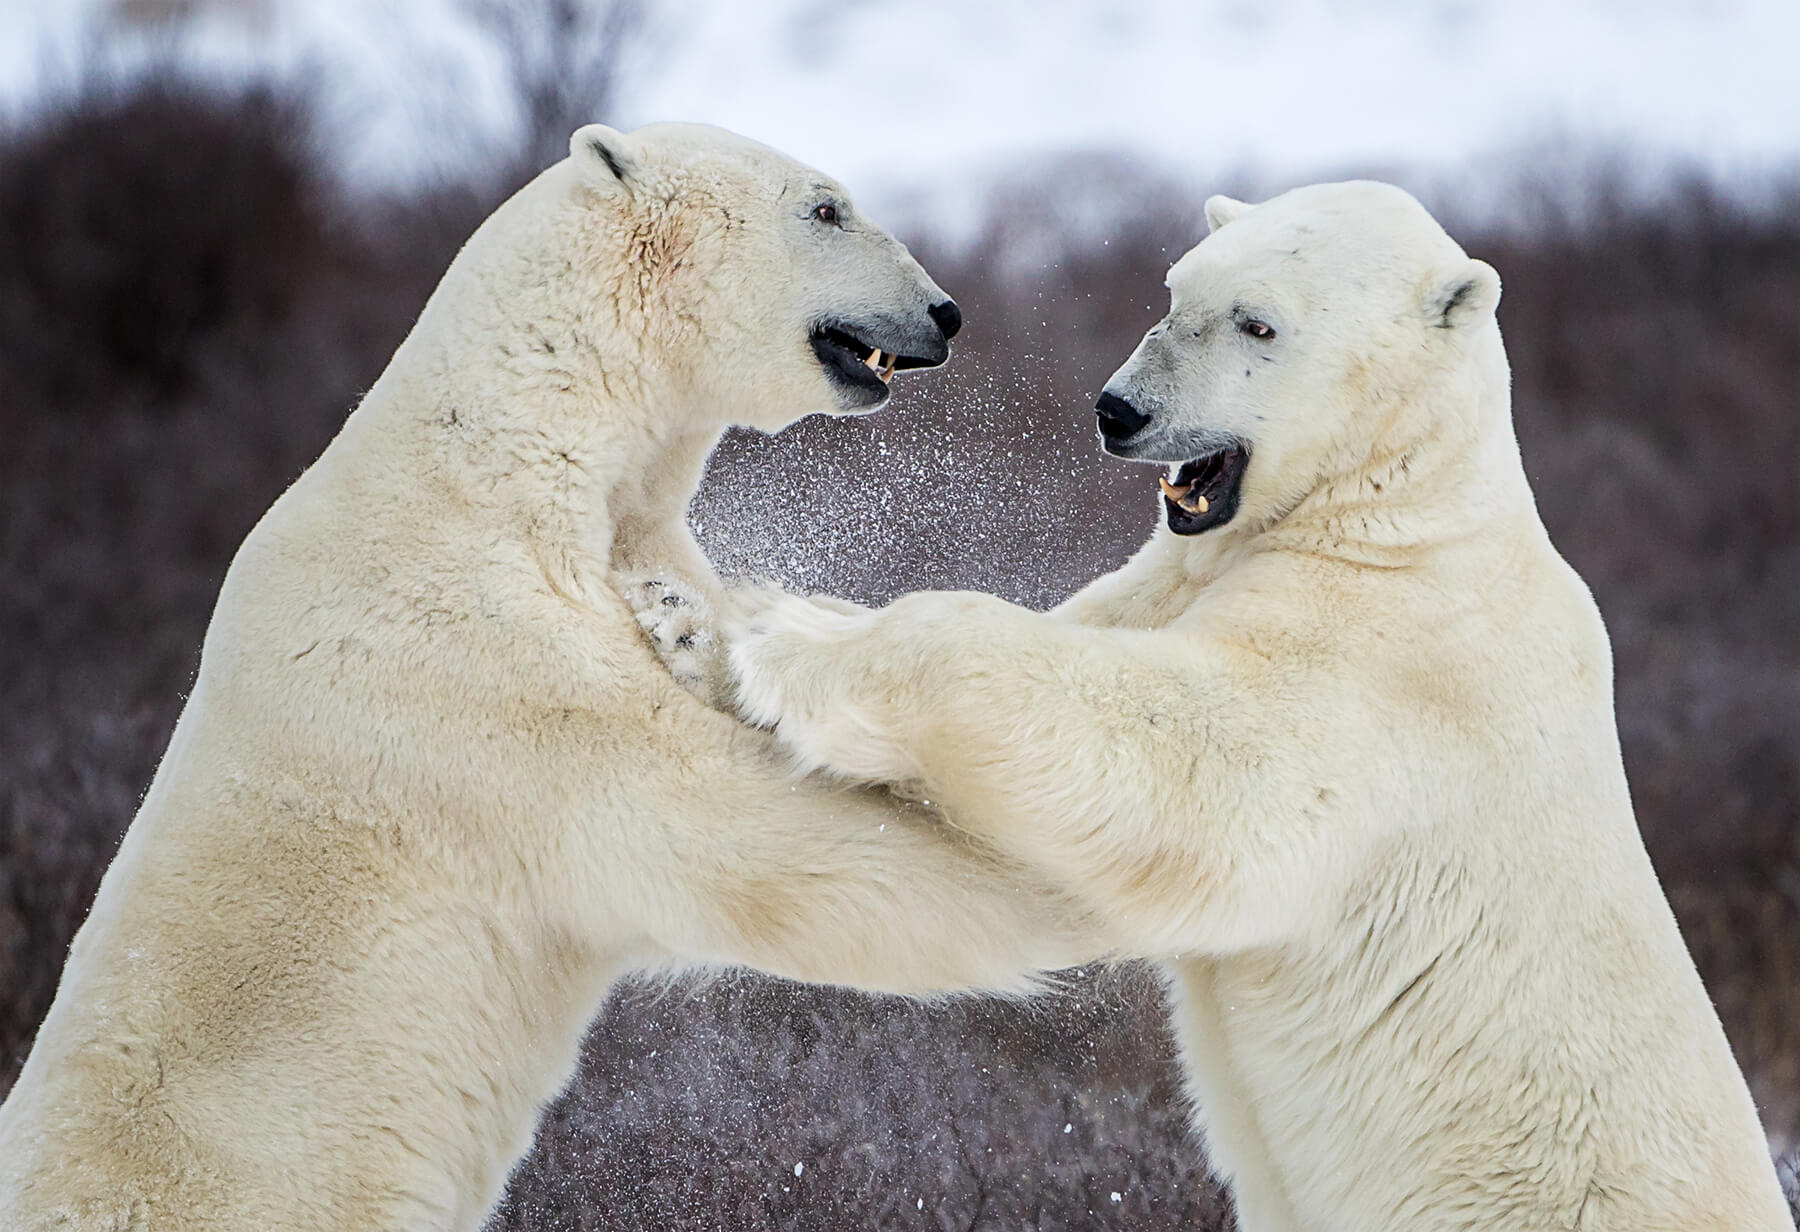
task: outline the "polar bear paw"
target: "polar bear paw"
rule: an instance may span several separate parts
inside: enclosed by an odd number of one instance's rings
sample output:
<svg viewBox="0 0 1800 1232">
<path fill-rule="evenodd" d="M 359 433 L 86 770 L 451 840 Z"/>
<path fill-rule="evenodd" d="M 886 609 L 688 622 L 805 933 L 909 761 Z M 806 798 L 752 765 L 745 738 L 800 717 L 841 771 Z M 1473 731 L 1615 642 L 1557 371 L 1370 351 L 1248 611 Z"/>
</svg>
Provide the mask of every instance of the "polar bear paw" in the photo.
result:
<svg viewBox="0 0 1800 1232">
<path fill-rule="evenodd" d="M 829 705 L 834 683 L 827 678 L 829 648 L 839 635 L 853 631 L 860 617 L 783 591 L 772 585 L 760 583 L 735 588 L 727 597 L 723 624 L 730 644 L 726 656 L 735 682 L 739 715 L 753 724 L 772 728 L 788 719 L 790 730 L 799 727 L 817 704 Z"/>
<path fill-rule="evenodd" d="M 735 686 L 738 713 L 748 722 L 770 729 L 805 769 L 827 769 L 846 777 L 874 781 L 895 781 L 913 777 L 917 770 L 899 745 L 888 707 L 875 704 L 882 691 L 859 665 L 880 613 L 841 601 L 800 598 L 766 586 L 738 588 L 728 597 L 724 621 L 729 649 L 726 655 Z"/>
<path fill-rule="evenodd" d="M 720 706 L 728 695 L 728 671 L 707 604 L 699 595 L 666 576 L 651 576 L 629 580 L 621 590 L 656 652 L 676 681 L 709 705 Z"/>
</svg>

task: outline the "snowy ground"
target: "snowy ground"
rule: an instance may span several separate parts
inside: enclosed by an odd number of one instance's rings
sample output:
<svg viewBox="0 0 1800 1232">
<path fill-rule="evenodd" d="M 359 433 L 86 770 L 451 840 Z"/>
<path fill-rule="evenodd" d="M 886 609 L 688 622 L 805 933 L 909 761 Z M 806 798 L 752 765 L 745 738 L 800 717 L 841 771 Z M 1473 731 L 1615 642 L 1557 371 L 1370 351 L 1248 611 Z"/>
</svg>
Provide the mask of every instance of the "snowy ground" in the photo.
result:
<svg viewBox="0 0 1800 1232">
<path fill-rule="evenodd" d="M 633 58 L 616 125 L 673 117 L 724 123 L 838 173 L 876 210 L 913 215 L 950 230 L 975 211 L 971 195 L 998 173 L 1060 153 L 1105 152 L 1205 186 L 1225 175 L 1271 187 L 1351 169 L 1457 177 L 1478 193 L 1501 182 L 1482 170 L 1551 144 L 1627 149 L 1647 164 L 1689 163 L 1749 196 L 1800 164 L 1800 78 L 1791 65 L 1800 41 L 1800 5 L 1791 0 L 1260 0 L 1138 0 L 1127 5 L 1055 0 L 770 0 L 683 0 L 653 4 L 653 29 Z M 517 142 L 517 122 L 492 52 L 453 0 L 266 0 L 259 21 L 210 20 L 170 52 L 230 74 L 270 68 L 317 84 L 343 171 L 357 182 L 403 187 Z M 15 111 L 74 74 L 106 5 L 90 0 L 0 0 L 0 105 Z"/>
</svg>

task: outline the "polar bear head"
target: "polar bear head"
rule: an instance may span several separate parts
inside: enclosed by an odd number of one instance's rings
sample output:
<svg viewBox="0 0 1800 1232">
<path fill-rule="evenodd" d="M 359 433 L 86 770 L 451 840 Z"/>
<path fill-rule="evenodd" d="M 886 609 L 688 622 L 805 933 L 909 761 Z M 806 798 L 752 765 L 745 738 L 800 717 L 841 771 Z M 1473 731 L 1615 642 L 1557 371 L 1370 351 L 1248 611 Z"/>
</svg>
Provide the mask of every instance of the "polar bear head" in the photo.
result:
<svg viewBox="0 0 1800 1232">
<path fill-rule="evenodd" d="M 885 404 L 893 371 L 942 364 L 961 312 L 900 243 L 862 214 L 838 182 L 772 149 L 717 128 L 661 123 L 624 133 L 596 123 L 574 132 L 563 186 L 577 206 L 572 254 L 561 255 L 574 292 L 595 299 L 611 332 L 638 342 L 634 381 L 649 387 L 644 400 L 772 431 L 809 413 L 863 413 Z"/>
<path fill-rule="evenodd" d="M 1458 382 L 1492 382 L 1491 360 L 1505 364 L 1494 314 L 1501 288 L 1493 268 L 1467 256 L 1413 197 L 1390 185 L 1363 181 L 1303 187 L 1255 206 L 1218 196 L 1205 203 L 1210 235 L 1175 264 L 1168 276 L 1172 307 L 1107 384 L 1096 408 L 1104 449 L 1120 457 L 1171 464 L 1177 470 L 1163 485 L 1167 523 L 1177 534 L 1198 534 L 1243 515 L 1246 525 L 1268 525 L 1329 480 L 1365 467 L 1409 413 L 1473 414 L 1469 400 L 1452 387 Z"/>
</svg>

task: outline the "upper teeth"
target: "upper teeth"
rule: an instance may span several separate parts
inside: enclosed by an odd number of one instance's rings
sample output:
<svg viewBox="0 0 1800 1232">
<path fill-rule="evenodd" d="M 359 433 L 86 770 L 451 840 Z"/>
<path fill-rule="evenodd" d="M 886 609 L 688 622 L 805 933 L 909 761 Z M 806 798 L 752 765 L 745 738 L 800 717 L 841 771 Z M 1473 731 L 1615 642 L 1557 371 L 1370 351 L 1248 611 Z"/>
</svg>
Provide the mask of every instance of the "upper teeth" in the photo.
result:
<svg viewBox="0 0 1800 1232">
<path fill-rule="evenodd" d="M 863 362 L 885 382 L 890 382 L 897 363 L 897 355 L 885 353 L 876 347 Z"/>
<path fill-rule="evenodd" d="M 1178 486 L 1172 483 L 1165 477 L 1159 477 L 1159 485 L 1164 496 L 1188 512 L 1202 514 L 1209 510 L 1209 502 L 1205 497 L 1193 491 L 1195 485 L 1191 483 Z"/>
</svg>

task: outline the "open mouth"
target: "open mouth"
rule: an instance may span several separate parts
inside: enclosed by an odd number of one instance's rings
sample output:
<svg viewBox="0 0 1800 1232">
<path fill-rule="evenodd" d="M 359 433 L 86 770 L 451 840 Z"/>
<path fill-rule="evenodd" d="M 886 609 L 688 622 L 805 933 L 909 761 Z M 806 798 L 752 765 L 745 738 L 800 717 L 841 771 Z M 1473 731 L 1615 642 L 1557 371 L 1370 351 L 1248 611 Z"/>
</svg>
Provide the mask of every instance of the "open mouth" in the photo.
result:
<svg viewBox="0 0 1800 1232">
<path fill-rule="evenodd" d="M 1247 446 L 1234 443 L 1181 464 L 1173 478 L 1159 477 L 1169 527 L 1175 534 L 1188 535 L 1197 534 L 1228 522 L 1237 512 L 1242 481 L 1249 458 Z"/>
<path fill-rule="evenodd" d="M 828 376 L 835 384 L 856 392 L 869 400 L 884 400 L 888 393 L 888 385 L 896 371 L 940 366 L 946 356 L 927 357 L 887 351 L 845 325 L 820 325 L 813 328 L 809 340 L 814 352 Z"/>
</svg>

